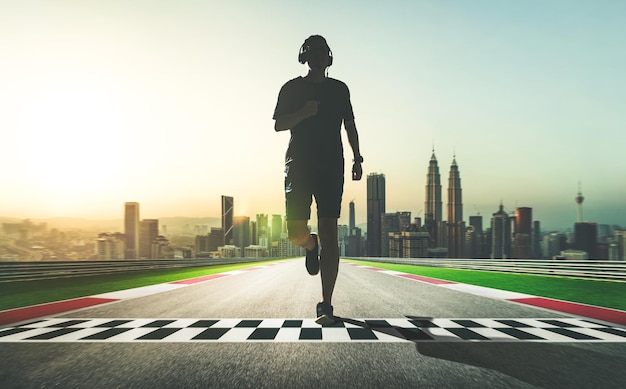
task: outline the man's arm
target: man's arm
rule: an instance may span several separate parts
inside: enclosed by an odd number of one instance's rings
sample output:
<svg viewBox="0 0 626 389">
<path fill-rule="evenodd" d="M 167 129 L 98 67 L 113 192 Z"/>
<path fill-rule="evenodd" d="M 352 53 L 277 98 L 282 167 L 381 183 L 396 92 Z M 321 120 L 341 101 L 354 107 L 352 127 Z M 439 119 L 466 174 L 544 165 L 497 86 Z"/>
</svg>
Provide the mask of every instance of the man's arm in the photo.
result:
<svg viewBox="0 0 626 389">
<path fill-rule="evenodd" d="M 362 168 L 361 163 L 362 157 L 360 153 L 359 139 L 358 134 L 354 120 L 345 120 L 344 123 L 345 130 L 346 130 L 349 143 L 353 151 L 354 157 L 354 161 L 352 171 L 352 180 L 360 180 L 362 176 Z"/>
<path fill-rule="evenodd" d="M 317 101 L 307 101 L 303 107 L 293 113 L 281 115 L 275 119 L 275 131 L 280 131 L 287 130 L 292 128 L 305 119 L 312 116 L 316 115 L 317 113 L 319 102 Z"/>
</svg>

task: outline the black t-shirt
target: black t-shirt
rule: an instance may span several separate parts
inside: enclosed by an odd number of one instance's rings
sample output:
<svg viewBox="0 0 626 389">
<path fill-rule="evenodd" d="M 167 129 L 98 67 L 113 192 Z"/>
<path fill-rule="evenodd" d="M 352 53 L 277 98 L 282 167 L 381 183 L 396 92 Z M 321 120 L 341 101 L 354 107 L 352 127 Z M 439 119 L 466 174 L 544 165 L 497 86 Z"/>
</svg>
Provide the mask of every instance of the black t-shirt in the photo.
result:
<svg viewBox="0 0 626 389">
<path fill-rule="evenodd" d="M 281 88 L 273 118 L 275 119 L 285 114 L 289 114 L 301 109 L 308 100 L 315 100 L 319 102 L 317 114 L 302 121 L 291 129 L 291 137 L 286 157 L 304 163 L 318 163 L 326 161 L 333 163 L 343 163 L 343 149 L 341 137 L 341 126 L 344 120 L 353 120 L 354 116 L 351 104 L 349 91 L 346 84 L 336 79 L 328 78 L 321 82 L 312 82 L 302 77 L 298 77 L 289 81 Z"/>
</svg>

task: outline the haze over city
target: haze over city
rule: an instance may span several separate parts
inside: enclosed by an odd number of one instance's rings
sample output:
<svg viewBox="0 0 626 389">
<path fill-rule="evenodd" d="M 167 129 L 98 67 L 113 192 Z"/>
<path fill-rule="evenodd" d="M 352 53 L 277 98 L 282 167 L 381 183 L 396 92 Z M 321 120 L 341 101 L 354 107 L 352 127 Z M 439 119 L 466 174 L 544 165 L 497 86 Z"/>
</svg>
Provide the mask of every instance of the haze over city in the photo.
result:
<svg viewBox="0 0 626 389">
<path fill-rule="evenodd" d="M 584 220 L 626 226 L 626 159 L 621 156 L 626 139 L 626 102 L 624 1 L 547 1 L 391 1 L 383 3 L 277 1 L 254 2 L 178 1 L 115 1 L 13 2 L 0 0 L 0 64 L 0 127 L 2 131 L 0 216 L 37 219 L 59 216 L 99 219 L 121 219 L 123 202 L 140 201 L 144 217 L 193 216 L 220 216 L 220 194 L 235 197 L 235 215 L 284 214 L 283 159 L 289 138 L 288 133 L 274 133 L 272 115 L 280 87 L 291 78 L 306 74 L 306 66 L 297 62 L 298 49 L 306 37 L 313 34 L 325 35 L 335 58 L 328 75 L 348 84 L 361 141 L 365 175 L 374 172 L 386 175 L 388 212 L 411 211 L 416 217 L 424 207 L 427 170 L 433 147 L 439 163 L 445 205 L 448 171 L 455 157 L 462 181 L 465 219 L 480 212 L 487 220 L 502 202 L 507 210 L 527 205 L 545 229 L 570 228 L 576 220 L 577 183 L 582 182 Z M 349 200 L 355 200 L 358 224 L 366 222 L 366 181 L 353 182 L 346 178 L 341 224 L 347 224 Z M 345 136 L 346 171 L 352 156 Z"/>
</svg>

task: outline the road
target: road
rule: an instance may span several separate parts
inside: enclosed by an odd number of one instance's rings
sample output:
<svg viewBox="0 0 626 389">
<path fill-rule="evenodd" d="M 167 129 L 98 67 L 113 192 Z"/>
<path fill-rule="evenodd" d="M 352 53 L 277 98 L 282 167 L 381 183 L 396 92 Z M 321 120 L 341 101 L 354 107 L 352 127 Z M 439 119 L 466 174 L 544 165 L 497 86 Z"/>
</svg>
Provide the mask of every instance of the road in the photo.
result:
<svg viewBox="0 0 626 389">
<path fill-rule="evenodd" d="M 336 388 L 350 387 L 371 388 L 536 388 L 614 388 L 626 382 L 626 343 L 599 342 L 457 341 L 407 341 L 388 336 L 379 341 L 225 341 L 215 342 L 173 341 L 118 342 L 112 341 L 53 341 L 0 343 L 0 387 L 7 388 L 202 388 L 209 387 L 302 388 L 314 386 Z M 261 269 L 144 297 L 127 300 L 56 316 L 65 319 L 78 318 L 105 321 L 109 319 L 174 319 L 190 323 L 200 319 L 312 319 L 320 293 L 319 277 L 309 277 L 304 268 L 304 260 L 300 259 Z M 566 315 L 504 301 L 474 295 L 389 275 L 342 263 L 334 298 L 335 314 L 358 325 L 368 318 L 404 320 L 408 317 L 430 319 L 568 319 Z"/>
</svg>

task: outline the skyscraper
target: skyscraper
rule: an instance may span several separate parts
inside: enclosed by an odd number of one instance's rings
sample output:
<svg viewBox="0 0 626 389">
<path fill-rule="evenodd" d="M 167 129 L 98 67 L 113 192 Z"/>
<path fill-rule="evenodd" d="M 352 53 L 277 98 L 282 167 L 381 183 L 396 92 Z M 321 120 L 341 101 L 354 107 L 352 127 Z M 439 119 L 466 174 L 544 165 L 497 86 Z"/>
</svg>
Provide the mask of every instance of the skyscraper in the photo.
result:
<svg viewBox="0 0 626 389">
<path fill-rule="evenodd" d="M 139 245 L 139 258 L 144 259 L 157 259 L 152 257 L 152 245 L 154 240 L 159 236 L 158 232 L 159 232 L 158 219 L 145 219 L 140 222 Z"/>
<path fill-rule="evenodd" d="M 435 247 L 442 247 L 445 240 L 441 230 L 442 214 L 442 199 L 440 177 L 438 165 L 434 150 L 433 150 L 428 169 L 427 176 L 425 203 L 424 224 L 431 237 L 431 239 Z"/>
<path fill-rule="evenodd" d="M 448 182 L 447 231 L 448 254 L 449 258 L 465 258 L 464 250 L 465 240 L 465 225 L 463 217 L 462 192 L 460 174 L 455 157 L 453 160 L 450 170 Z"/>
<path fill-rule="evenodd" d="M 516 209 L 515 222 L 515 230 L 514 241 L 513 258 L 520 259 L 533 259 L 532 246 L 532 208 L 528 207 L 519 207 Z"/>
<path fill-rule="evenodd" d="M 250 223 L 250 218 L 246 216 L 239 216 L 234 218 L 233 235 L 234 245 L 241 249 L 241 255 L 243 256 L 246 247 L 250 246 L 251 242 Z"/>
<path fill-rule="evenodd" d="M 491 258 L 496 259 L 504 259 L 511 258 L 511 225 L 508 214 L 503 209 L 503 204 L 501 203 L 497 212 L 493 214 L 491 222 L 492 243 Z"/>
<path fill-rule="evenodd" d="M 598 259 L 597 246 L 597 224 L 589 222 L 579 222 L 575 224 L 575 233 L 573 249 L 587 252 L 589 259 Z"/>
<path fill-rule="evenodd" d="M 481 215 L 469 216 L 469 223 L 473 228 L 473 249 L 472 253 L 467 253 L 470 258 L 487 258 L 486 254 L 485 254 L 482 216 Z"/>
<path fill-rule="evenodd" d="M 125 257 L 127 259 L 135 259 L 139 258 L 139 203 L 135 202 L 126 202 L 125 205 L 124 224 L 126 240 Z"/>
<path fill-rule="evenodd" d="M 349 234 L 347 235 L 352 235 L 353 232 L 352 232 L 355 228 L 355 205 L 354 201 L 350 201 L 349 206 Z"/>
<path fill-rule="evenodd" d="M 223 245 L 233 245 L 233 228 L 234 206 L 234 198 L 229 196 L 222 196 L 222 229 L 224 234 Z"/>
<path fill-rule="evenodd" d="M 268 249 L 270 246 L 270 237 L 268 231 L 268 214 L 256 214 L 256 237 L 257 239 L 256 244 L 264 246 Z"/>
<path fill-rule="evenodd" d="M 373 173 L 368 175 L 367 180 L 367 256 L 377 257 L 381 256 L 381 215 L 385 213 L 385 178 L 384 174 Z"/>
<path fill-rule="evenodd" d="M 277 242 L 281 239 L 281 235 L 283 231 L 282 216 L 280 215 L 272 215 L 272 228 L 271 230 L 272 242 Z"/>
<path fill-rule="evenodd" d="M 401 236 L 401 232 L 407 230 L 411 222 L 411 212 L 405 211 L 406 212 L 386 213 L 381 214 L 381 256 L 388 257 L 391 255 L 390 250 L 390 239 L 393 239 L 394 234 Z"/>
</svg>

